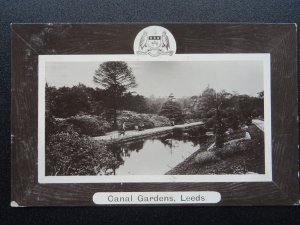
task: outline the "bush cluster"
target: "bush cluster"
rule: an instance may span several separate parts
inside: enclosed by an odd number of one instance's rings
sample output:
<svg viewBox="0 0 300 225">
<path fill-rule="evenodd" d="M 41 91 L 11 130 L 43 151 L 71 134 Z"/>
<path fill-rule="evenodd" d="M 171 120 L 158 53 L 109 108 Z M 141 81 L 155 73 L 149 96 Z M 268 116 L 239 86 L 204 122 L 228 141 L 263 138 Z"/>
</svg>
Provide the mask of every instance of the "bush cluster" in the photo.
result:
<svg viewBox="0 0 300 225">
<path fill-rule="evenodd" d="M 88 137 L 84 135 L 80 135 L 76 132 L 72 131 L 70 132 L 63 132 L 51 135 L 46 146 L 46 175 L 105 175 L 112 174 L 117 167 L 122 163 L 110 152 L 109 152 L 104 144 L 92 140 Z"/>
<path fill-rule="evenodd" d="M 196 154 L 195 161 L 196 163 L 203 164 L 208 163 L 215 162 L 221 159 L 217 156 L 216 156 L 215 152 L 205 151 L 204 152 L 200 152 L 197 156 Z"/>
<path fill-rule="evenodd" d="M 118 117 L 118 127 L 122 128 L 122 123 L 125 122 L 126 124 L 127 129 L 132 130 L 136 126 L 143 124 L 145 129 L 147 129 L 157 127 L 170 126 L 170 121 L 168 118 L 154 114 L 141 114 L 130 111 L 122 111 L 120 115 Z"/>
<path fill-rule="evenodd" d="M 227 143 L 222 147 L 224 148 L 216 149 L 217 156 L 221 157 L 222 158 L 230 157 L 230 156 L 246 151 L 247 147 L 252 142 L 248 140 L 239 140 L 235 141 L 232 141 L 228 143 Z"/>
<path fill-rule="evenodd" d="M 73 125 L 75 130 L 82 134 L 90 136 L 100 136 L 105 134 L 105 132 L 110 131 L 112 128 L 110 123 L 109 123 L 104 119 L 99 116 L 85 115 L 81 115 L 83 116 L 76 116 L 66 119 L 66 122 Z"/>
<path fill-rule="evenodd" d="M 201 152 L 195 156 L 195 162 L 201 164 L 211 163 L 214 162 L 218 161 L 222 159 L 225 159 L 234 155 L 239 154 L 248 150 L 250 149 L 252 144 L 253 146 L 253 141 L 249 140 L 239 140 L 235 141 L 228 142 L 221 148 L 217 148 L 215 147 L 208 151 Z"/>
</svg>

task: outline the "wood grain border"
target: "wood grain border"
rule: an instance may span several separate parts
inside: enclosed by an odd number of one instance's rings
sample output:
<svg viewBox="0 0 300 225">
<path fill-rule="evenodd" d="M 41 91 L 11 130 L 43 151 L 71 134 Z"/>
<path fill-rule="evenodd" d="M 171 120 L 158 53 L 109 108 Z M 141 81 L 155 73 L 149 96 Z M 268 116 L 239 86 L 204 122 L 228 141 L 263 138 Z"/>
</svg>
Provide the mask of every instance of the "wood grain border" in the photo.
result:
<svg viewBox="0 0 300 225">
<path fill-rule="evenodd" d="M 142 23 L 138 24 L 11 24 L 12 53 L 11 126 L 12 139 L 11 144 L 11 199 L 15 205 L 24 206 L 93 206 L 92 196 L 95 192 L 104 191 L 216 191 L 221 192 L 222 200 L 218 205 L 289 205 L 294 204 L 299 200 L 298 161 L 299 161 L 297 119 L 298 112 L 297 97 L 296 24 L 237 24 L 173 23 Z M 133 42 L 138 32 L 145 27 L 151 25 L 159 25 L 168 29 L 175 36 L 177 43 L 177 54 L 206 53 L 271 53 L 271 89 L 272 129 L 272 166 L 273 182 L 189 183 L 148 183 L 108 184 L 39 184 L 37 180 L 38 134 L 38 54 L 133 54 Z"/>
</svg>

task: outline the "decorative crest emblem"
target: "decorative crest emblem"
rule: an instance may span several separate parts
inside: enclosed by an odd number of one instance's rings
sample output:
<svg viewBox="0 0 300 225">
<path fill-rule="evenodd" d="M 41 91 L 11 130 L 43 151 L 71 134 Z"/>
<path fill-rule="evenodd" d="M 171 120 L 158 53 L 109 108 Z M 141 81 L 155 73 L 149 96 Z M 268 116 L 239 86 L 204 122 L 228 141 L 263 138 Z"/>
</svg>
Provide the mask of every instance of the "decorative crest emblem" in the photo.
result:
<svg viewBox="0 0 300 225">
<path fill-rule="evenodd" d="M 176 42 L 172 34 L 166 29 L 162 27 L 158 26 L 149 26 L 140 31 L 136 37 L 134 43 L 134 50 L 135 54 L 140 55 L 148 55 L 154 57 L 165 55 L 171 56 L 175 54 L 176 50 Z"/>
</svg>

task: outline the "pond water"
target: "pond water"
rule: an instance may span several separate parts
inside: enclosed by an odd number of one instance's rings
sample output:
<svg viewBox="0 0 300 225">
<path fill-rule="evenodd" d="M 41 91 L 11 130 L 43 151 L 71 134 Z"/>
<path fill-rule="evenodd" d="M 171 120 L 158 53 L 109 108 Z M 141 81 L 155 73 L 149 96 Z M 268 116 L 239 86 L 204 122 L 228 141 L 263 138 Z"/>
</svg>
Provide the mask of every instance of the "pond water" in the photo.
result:
<svg viewBox="0 0 300 225">
<path fill-rule="evenodd" d="M 200 148 L 200 142 L 204 141 L 198 138 L 184 137 L 181 135 L 168 134 L 163 136 L 152 138 L 148 138 L 146 139 L 128 143 L 116 144 L 108 147 L 113 151 L 115 155 L 122 163 L 115 171 L 115 175 L 162 175 L 170 170 L 183 161 L 192 154 Z"/>
</svg>

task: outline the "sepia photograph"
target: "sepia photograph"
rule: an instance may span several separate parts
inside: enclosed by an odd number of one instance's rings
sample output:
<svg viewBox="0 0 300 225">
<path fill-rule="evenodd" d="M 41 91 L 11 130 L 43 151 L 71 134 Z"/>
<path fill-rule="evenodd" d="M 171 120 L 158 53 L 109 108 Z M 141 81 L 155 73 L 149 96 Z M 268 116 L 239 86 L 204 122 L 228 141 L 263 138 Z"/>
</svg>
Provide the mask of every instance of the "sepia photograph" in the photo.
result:
<svg viewBox="0 0 300 225">
<path fill-rule="evenodd" d="M 114 177 L 114 182 L 119 177 L 133 177 L 132 181 L 148 181 L 158 176 L 160 181 L 167 177 L 166 181 L 180 181 L 183 176 L 186 182 L 190 177 L 197 181 L 202 177 L 221 177 L 220 181 L 230 181 L 230 175 L 238 180 L 242 177 L 255 181 L 262 175 L 270 174 L 270 127 L 266 127 L 270 118 L 268 104 L 264 101 L 270 94 L 268 79 L 268 54 L 240 54 L 232 55 L 220 54 L 218 56 L 178 57 L 173 60 L 158 61 L 151 60 L 143 61 L 128 57 L 90 57 L 78 56 L 75 61 L 70 57 L 43 59 L 39 69 L 45 77 L 40 81 L 39 110 L 39 116 L 44 123 L 39 124 L 39 139 L 39 167 L 45 177 L 67 177 L 71 176 L 82 177 L 101 177 Z"/>
</svg>

